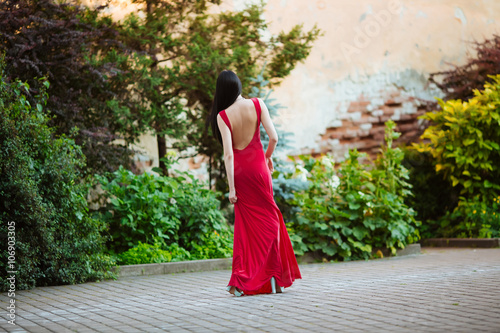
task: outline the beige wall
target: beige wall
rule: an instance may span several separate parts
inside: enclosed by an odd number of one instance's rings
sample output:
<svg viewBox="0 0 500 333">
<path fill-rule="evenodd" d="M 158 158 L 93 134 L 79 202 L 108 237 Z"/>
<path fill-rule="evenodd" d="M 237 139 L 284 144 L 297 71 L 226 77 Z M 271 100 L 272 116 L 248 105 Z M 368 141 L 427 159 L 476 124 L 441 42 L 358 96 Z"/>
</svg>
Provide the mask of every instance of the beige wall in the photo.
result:
<svg viewBox="0 0 500 333">
<path fill-rule="evenodd" d="M 396 121 L 406 114 L 415 114 L 419 104 L 417 98 L 431 99 L 440 92 L 427 85 L 427 78 L 429 73 L 451 68 L 447 63 L 463 64 L 470 49 L 469 42 L 491 37 L 495 33 L 500 33 L 500 0 L 351 0 L 269 0 L 266 6 L 265 19 L 270 23 L 267 35 L 278 33 L 302 22 L 307 30 L 316 24 L 325 33 L 315 43 L 310 55 L 304 63 L 299 64 L 275 91 L 274 96 L 286 108 L 275 121 L 283 124 L 287 130 L 295 134 L 294 148 L 286 153 L 293 154 L 336 150 L 341 141 L 325 139 L 324 134 L 331 128 L 343 128 L 347 120 L 355 121 L 362 115 L 351 107 L 357 100 L 368 101 L 363 113 L 370 112 L 374 115 L 382 114 L 384 105 L 391 96 L 398 96 L 401 105 L 389 114 Z M 241 9 L 249 0 L 227 0 L 212 11 Z M 158 165 L 155 142 L 146 138 L 142 143 L 145 153 L 153 159 L 153 166 Z M 116 11 L 126 11 L 131 8 L 117 2 Z"/>
<path fill-rule="evenodd" d="M 276 91 L 275 96 L 289 110 L 284 110 L 279 120 L 285 124 L 290 131 L 296 133 L 295 151 L 290 152 L 319 150 L 319 134 L 325 133 L 326 127 L 339 125 L 351 102 L 362 97 L 380 99 L 380 91 L 398 88 L 408 96 L 431 98 L 439 93 L 426 86 L 426 79 L 429 73 L 450 68 L 446 63 L 462 64 L 466 59 L 470 41 L 482 40 L 500 32 L 500 0 L 469 1 L 429 0 L 356 0 L 352 1 L 338 0 L 316 0 L 310 1 L 270 0 L 266 7 L 266 18 L 271 21 L 270 30 L 273 35 L 303 21 L 305 28 L 311 28 L 316 22 L 325 35 L 317 41 L 308 59 L 297 67 Z M 374 109 L 383 102 L 374 100 Z"/>
</svg>

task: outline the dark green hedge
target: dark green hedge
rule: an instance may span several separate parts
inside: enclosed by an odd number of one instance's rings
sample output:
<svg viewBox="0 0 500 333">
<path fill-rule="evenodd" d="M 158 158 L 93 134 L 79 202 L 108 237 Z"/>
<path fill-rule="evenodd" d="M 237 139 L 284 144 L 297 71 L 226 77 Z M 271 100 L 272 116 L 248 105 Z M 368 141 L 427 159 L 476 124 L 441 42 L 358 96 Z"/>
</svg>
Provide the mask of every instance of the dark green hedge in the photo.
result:
<svg viewBox="0 0 500 333">
<path fill-rule="evenodd" d="M 78 283 L 108 277 L 111 264 L 109 257 L 102 254 L 104 241 L 100 233 L 103 227 L 101 223 L 89 217 L 86 199 L 86 190 L 79 178 L 79 171 L 85 163 L 80 147 L 71 139 L 63 136 L 58 138 L 54 137 L 53 130 L 47 126 L 48 119 L 44 110 L 47 98 L 46 93 L 42 91 L 39 96 L 32 96 L 36 102 L 35 106 L 30 104 L 26 95 L 29 91 L 27 85 L 17 81 L 9 83 L 5 78 L 2 65 L 3 59 L 0 59 L 0 240 L 2 247 L 0 254 L 0 284 L 3 290 L 7 289 L 8 254 L 7 249 L 7 239 L 8 225 L 15 225 L 15 251 L 16 289 L 27 289 L 35 286 Z M 48 82 L 43 83 L 48 88 Z"/>
</svg>

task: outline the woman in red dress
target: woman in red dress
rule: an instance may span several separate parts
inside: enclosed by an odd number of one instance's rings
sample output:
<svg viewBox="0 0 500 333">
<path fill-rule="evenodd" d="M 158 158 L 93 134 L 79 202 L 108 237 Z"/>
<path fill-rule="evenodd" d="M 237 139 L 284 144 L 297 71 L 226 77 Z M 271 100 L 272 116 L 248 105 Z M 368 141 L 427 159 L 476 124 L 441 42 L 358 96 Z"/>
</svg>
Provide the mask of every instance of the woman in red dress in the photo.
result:
<svg viewBox="0 0 500 333">
<path fill-rule="evenodd" d="M 265 104 L 259 98 L 246 99 L 241 96 L 241 82 L 235 73 L 225 70 L 218 76 L 212 112 L 210 118 L 213 134 L 224 146 L 224 159 L 229 187 L 229 201 L 234 205 L 235 217 L 232 274 L 226 290 L 237 296 L 265 293 L 278 293 L 282 291 L 281 287 L 288 287 L 301 276 L 286 227 L 281 213 L 274 200 L 271 173 L 273 169 L 272 155 L 278 141 L 278 137 Z M 260 138 L 260 126 L 261 122 L 269 137 L 269 144 L 265 153 Z"/>
</svg>

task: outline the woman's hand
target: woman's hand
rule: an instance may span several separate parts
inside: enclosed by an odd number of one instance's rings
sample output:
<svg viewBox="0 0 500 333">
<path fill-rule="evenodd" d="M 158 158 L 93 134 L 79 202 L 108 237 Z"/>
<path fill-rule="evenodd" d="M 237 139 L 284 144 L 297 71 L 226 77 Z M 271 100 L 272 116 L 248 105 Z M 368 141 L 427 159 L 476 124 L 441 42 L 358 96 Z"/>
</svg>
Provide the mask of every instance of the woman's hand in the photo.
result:
<svg viewBox="0 0 500 333">
<path fill-rule="evenodd" d="M 229 199 L 230 203 L 235 204 L 237 201 L 236 193 L 235 189 L 231 190 L 230 189 L 229 195 Z"/>
<path fill-rule="evenodd" d="M 271 157 L 266 157 L 266 162 L 271 173 L 275 170 L 274 169 L 272 159 Z"/>
</svg>

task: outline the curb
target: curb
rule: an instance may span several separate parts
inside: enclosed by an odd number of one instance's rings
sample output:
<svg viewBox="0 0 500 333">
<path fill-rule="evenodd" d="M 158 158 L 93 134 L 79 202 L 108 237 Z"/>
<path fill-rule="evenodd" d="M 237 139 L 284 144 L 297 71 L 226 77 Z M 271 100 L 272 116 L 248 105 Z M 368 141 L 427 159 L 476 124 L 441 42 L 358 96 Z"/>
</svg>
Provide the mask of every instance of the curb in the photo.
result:
<svg viewBox="0 0 500 333">
<path fill-rule="evenodd" d="M 230 269 L 232 264 L 232 258 L 223 258 L 221 259 L 214 259 L 198 260 L 175 262 L 152 264 L 144 264 L 132 265 L 116 266 L 113 268 L 113 272 L 117 273 L 119 278 L 126 277 L 151 275 L 180 273 L 206 271 Z"/>
<path fill-rule="evenodd" d="M 500 247 L 500 238 L 433 238 L 422 240 L 422 246 L 429 247 L 448 247 L 471 248 L 493 248 Z"/>
<path fill-rule="evenodd" d="M 403 256 L 408 255 L 421 254 L 421 244 L 417 243 L 416 244 L 412 244 L 408 245 L 403 249 L 398 249 L 396 253 L 396 256 Z"/>
<path fill-rule="evenodd" d="M 151 264 L 126 265 L 113 267 L 112 271 L 117 274 L 119 278 L 128 277 L 153 275 L 162 274 L 169 274 L 191 272 L 222 270 L 231 269 L 232 263 L 232 258 L 224 258 L 220 259 L 212 259 L 174 262 Z M 413 254 L 421 254 L 421 248 L 420 244 L 410 244 L 406 248 L 397 251 L 396 256 L 412 255 Z"/>
</svg>

